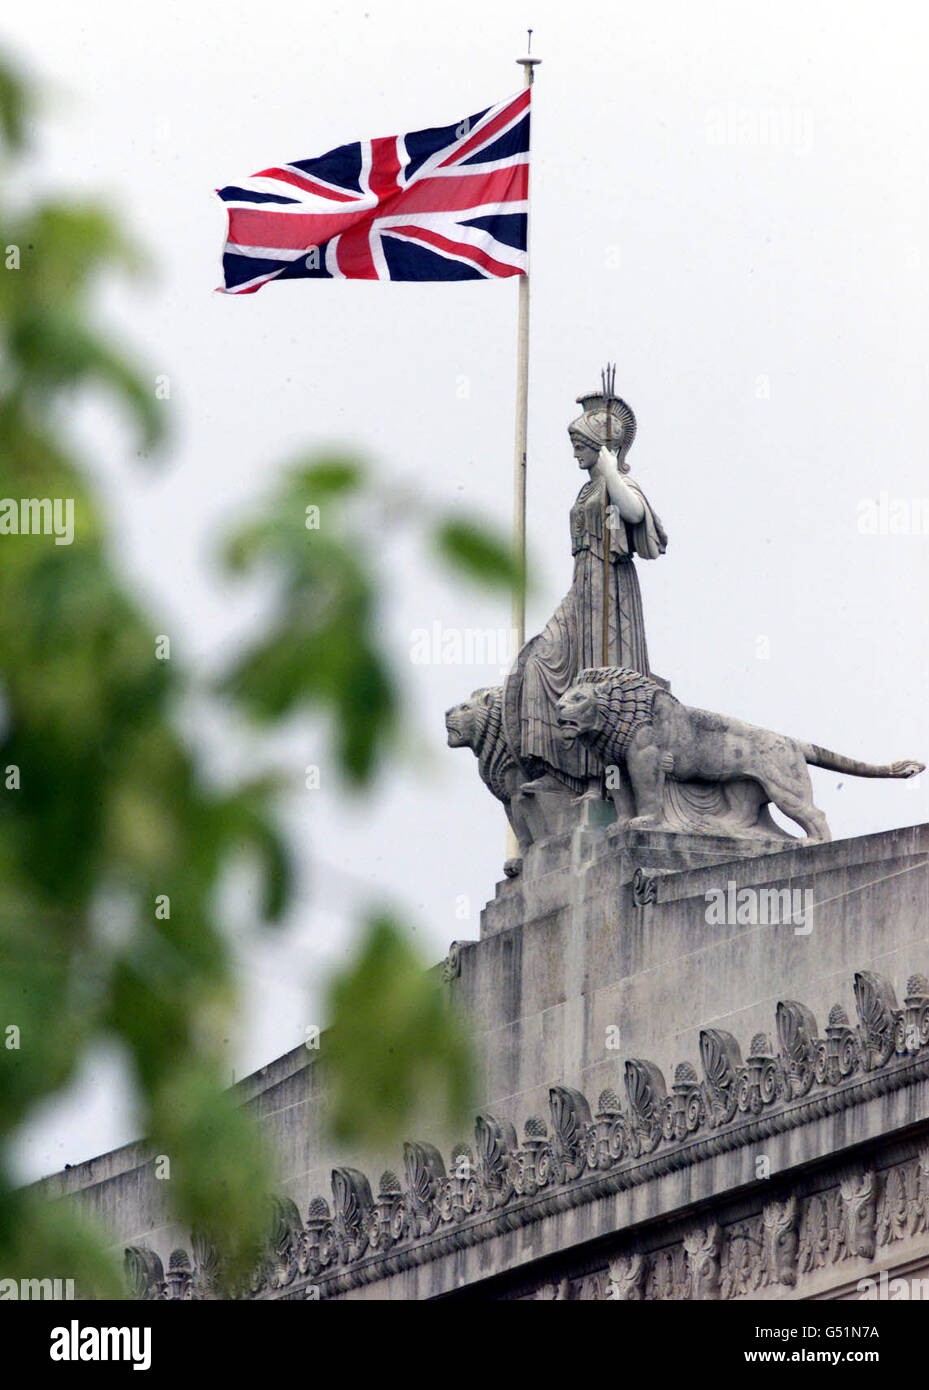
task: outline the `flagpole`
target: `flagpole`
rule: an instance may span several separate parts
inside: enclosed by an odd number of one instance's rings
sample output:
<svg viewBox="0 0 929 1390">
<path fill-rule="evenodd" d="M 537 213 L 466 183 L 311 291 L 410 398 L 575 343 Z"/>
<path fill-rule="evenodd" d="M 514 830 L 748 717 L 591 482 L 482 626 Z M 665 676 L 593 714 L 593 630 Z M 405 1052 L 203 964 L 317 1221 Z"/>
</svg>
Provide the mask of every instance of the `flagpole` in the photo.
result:
<svg viewBox="0 0 929 1390">
<path fill-rule="evenodd" d="M 514 465 L 514 551 L 521 574 L 525 574 L 526 552 L 526 502 L 530 299 L 528 221 L 529 192 L 528 181 L 530 167 L 527 163 L 527 252 L 526 273 L 518 278 L 517 372 Z M 525 642 L 525 589 L 521 583 L 514 591 L 512 601 L 512 626 L 515 636 L 516 656 Z M 524 87 L 528 90 L 533 85 L 534 69 L 542 60 L 528 56 L 515 61 L 524 69 Z M 531 30 L 529 30 L 529 47 L 531 48 Z"/>
<path fill-rule="evenodd" d="M 607 478 L 604 474 L 604 485 L 602 519 L 602 589 L 601 666 L 609 667 L 610 629 L 611 556 L 610 501 Z M 605 443 L 608 450 L 612 442 L 612 406 L 615 382 L 615 364 L 608 364 L 601 374 L 602 388 L 606 412 L 605 427 Z"/>
<path fill-rule="evenodd" d="M 520 573 L 520 579 L 513 591 L 511 625 L 514 636 L 514 661 L 525 641 L 525 586 L 524 581 L 526 566 L 526 503 L 530 294 L 529 271 L 529 177 L 531 164 L 527 162 L 527 214 L 526 273 L 518 277 L 517 366 L 514 465 L 514 497 L 513 520 L 514 553 Z M 532 29 L 528 33 L 527 56 L 515 61 L 524 68 L 524 89 L 532 87 L 535 68 L 542 60 L 530 56 Z M 519 858 L 520 850 L 514 832 L 507 827 L 507 859 Z"/>
</svg>

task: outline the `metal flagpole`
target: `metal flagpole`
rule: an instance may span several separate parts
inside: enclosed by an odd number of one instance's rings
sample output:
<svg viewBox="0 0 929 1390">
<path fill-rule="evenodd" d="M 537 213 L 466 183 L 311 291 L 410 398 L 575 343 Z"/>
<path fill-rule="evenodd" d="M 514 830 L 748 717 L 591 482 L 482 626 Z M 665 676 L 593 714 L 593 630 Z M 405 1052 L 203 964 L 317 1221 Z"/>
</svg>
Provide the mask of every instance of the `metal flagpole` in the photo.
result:
<svg viewBox="0 0 929 1390">
<path fill-rule="evenodd" d="M 524 574 L 526 555 L 526 506 L 529 328 L 530 293 L 528 255 L 528 218 L 527 214 L 527 260 L 526 274 L 519 277 L 518 300 L 517 375 L 514 468 L 514 550 L 517 562 Z M 514 590 L 512 602 L 512 627 L 515 635 L 516 655 L 525 642 L 525 588 L 521 586 Z M 530 56 L 532 29 L 528 33 L 527 57 L 517 60 L 524 70 L 524 87 L 532 87 L 535 66 L 542 60 Z M 527 213 L 528 209 L 528 184 L 527 180 Z"/>
<path fill-rule="evenodd" d="M 530 306 L 528 221 L 529 175 L 531 166 L 527 165 L 527 252 L 526 273 L 518 278 L 517 374 L 516 399 L 514 466 L 514 513 L 513 518 L 514 554 L 522 576 L 526 574 L 526 499 L 529 342 L 529 312 Z M 525 586 L 521 583 L 513 591 L 511 626 L 515 642 L 514 660 L 525 642 Z M 542 60 L 530 56 L 532 29 L 528 31 L 527 57 L 516 60 L 524 69 L 524 87 L 528 90 L 533 85 L 534 69 Z M 521 852 L 512 828 L 507 828 L 507 859 L 517 858 Z"/>
<path fill-rule="evenodd" d="M 602 598 L 601 665 L 605 667 L 609 666 L 610 604 L 611 575 L 609 493 L 606 476 L 604 476 L 604 487 L 602 521 Z M 607 364 L 601 375 L 603 393 L 606 411 L 605 436 L 605 443 L 608 450 L 612 440 L 612 402 L 614 397 L 615 375 L 615 365 Z"/>
</svg>

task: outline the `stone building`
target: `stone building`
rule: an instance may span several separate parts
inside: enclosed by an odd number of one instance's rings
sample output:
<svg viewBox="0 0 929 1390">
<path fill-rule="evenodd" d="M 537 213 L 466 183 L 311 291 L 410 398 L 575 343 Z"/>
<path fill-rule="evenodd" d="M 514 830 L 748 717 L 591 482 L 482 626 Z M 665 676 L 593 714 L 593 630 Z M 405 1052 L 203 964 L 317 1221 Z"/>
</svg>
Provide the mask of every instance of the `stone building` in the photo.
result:
<svg viewBox="0 0 929 1390">
<path fill-rule="evenodd" d="M 814 805 L 807 764 L 866 777 L 909 777 L 924 770 L 916 761 L 874 766 L 679 703 L 650 668 L 635 564 L 664 554 L 665 529 L 628 469 L 636 419 L 604 373 L 603 392 L 578 397 L 584 412 L 569 427 L 574 457 L 586 477 L 570 515 L 573 584 L 542 633 L 525 644 L 502 689 L 478 691 L 446 715 L 449 744 L 476 752 L 479 775 L 506 810 L 519 850 L 482 914 L 480 940 L 454 943 L 436 981 L 466 1022 L 481 1062 L 480 1107 L 473 1129 L 449 1152 L 426 1120 L 388 1170 L 330 1148 L 324 1136 L 325 1053 L 296 1049 L 238 1084 L 237 1093 L 266 1130 L 279 1172 L 265 1257 L 252 1282 L 256 1298 L 858 1299 L 889 1280 L 929 1280 L 929 825 L 829 842 L 826 820 Z M 47 1193 L 78 1201 L 103 1220 L 127 1254 L 129 1277 L 139 1297 L 209 1297 L 215 1272 L 210 1246 L 171 1226 L 147 1146 L 136 1143 L 45 1181 Z M 769 814 L 772 804 L 807 833 L 794 840 Z"/>
<path fill-rule="evenodd" d="M 862 1298 L 879 1277 L 929 1279 L 929 826 L 920 826 L 826 844 L 794 844 L 741 855 L 724 839 L 618 828 L 596 802 L 576 827 L 528 851 L 521 877 L 504 880 L 482 914 L 480 940 L 454 944 L 442 969 L 444 987 L 469 1019 L 483 1058 L 483 1105 L 473 1130 L 452 1153 L 412 1135 L 394 1172 L 365 1174 L 343 1156 L 328 1154 L 319 1129 L 326 1054 L 297 1049 L 240 1083 L 236 1089 L 271 1137 L 281 1173 L 266 1261 L 255 1277 L 256 1298 Z M 210 1251 L 167 1223 L 149 1151 L 139 1143 L 75 1167 L 45 1183 L 50 1194 L 71 1194 L 102 1218 L 129 1253 L 129 1269 L 141 1296 L 210 1296 Z M 714 925 L 706 920 L 721 888 L 745 921 Z"/>
</svg>

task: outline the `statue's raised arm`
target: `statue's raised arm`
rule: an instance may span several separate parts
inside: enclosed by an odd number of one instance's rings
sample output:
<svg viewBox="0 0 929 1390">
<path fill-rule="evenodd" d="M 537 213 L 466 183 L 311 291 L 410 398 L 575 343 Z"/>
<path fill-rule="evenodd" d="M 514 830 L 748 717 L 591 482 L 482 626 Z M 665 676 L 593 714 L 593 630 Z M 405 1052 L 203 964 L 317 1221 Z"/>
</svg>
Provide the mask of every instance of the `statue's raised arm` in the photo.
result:
<svg viewBox="0 0 929 1390">
<path fill-rule="evenodd" d="M 638 487 L 625 479 L 620 470 L 615 456 L 607 445 L 603 445 L 600 450 L 597 461 L 590 475 L 604 477 L 610 506 L 616 509 L 620 519 L 633 525 L 641 523 L 645 517 L 647 504 Z"/>
</svg>

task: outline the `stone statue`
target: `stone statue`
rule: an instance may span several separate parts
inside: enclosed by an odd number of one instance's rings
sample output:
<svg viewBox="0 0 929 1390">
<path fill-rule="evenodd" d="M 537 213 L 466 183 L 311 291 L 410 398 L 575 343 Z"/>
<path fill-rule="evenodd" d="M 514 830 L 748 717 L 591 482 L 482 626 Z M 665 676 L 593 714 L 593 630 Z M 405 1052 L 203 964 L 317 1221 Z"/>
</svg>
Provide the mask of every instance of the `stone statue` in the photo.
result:
<svg viewBox="0 0 929 1390">
<path fill-rule="evenodd" d="M 542 632 L 524 646 L 504 687 L 504 735 L 533 780 L 526 793 L 554 787 L 585 793 L 598 770 L 584 744 L 567 745 L 558 734 L 556 704 L 582 669 L 602 664 L 603 546 L 609 548 L 610 619 L 609 662 L 650 673 L 635 556 L 652 560 L 664 553 L 668 541 L 663 526 L 637 483 L 629 475 L 627 457 L 637 430 L 632 408 L 616 396 L 592 393 L 578 398 L 584 412 L 568 427 L 577 466 L 588 474 L 570 514 L 574 574 L 570 590 Z"/>
<path fill-rule="evenodd" d="M 814 804 L 807 764 L 849 775 L 865 777 L 909 778 L 925 770 L 922 763 L 910 760 L 875 766 L 725 716 L 685 706 L 655 680 L 628 666 L 586 669 L 557 702 L 558 725 L 569 747 L 581 743 L 598 765 L 608 769 L 623 764 L 629 773 L 636 813 L 628 827 L 678 828 L 669 814 L 665 788 L 676 783 L 685 787 L 707 785 L 721 798 L 714 818 L 717 833 L 739 833 L 762 824 L 769 802 L 801 826 L 810 840 L 830 840 L 829 828 L 824 815 Z M 622 805 L 617 801 L 617 817 L 624 819 Z"/>
<path fill-rule="evenodd" d="M 501 724 L 502 687 L 488 687 L 474 691 L 468 699 L 448 710 L 445 716 L 448 746 L 453 747 L 470 747 L 477 757 L 479 774 L 488 789 L 502 803 L 521 852 L 525 853 L 533 839 L 523 813 L 519 790 L 526 780 L 526 771 L 517 762 L 503 736 Z M 508 860 L 504 868 L 509 877 L 518 873 L 518 861 Z"/>
</svg>

